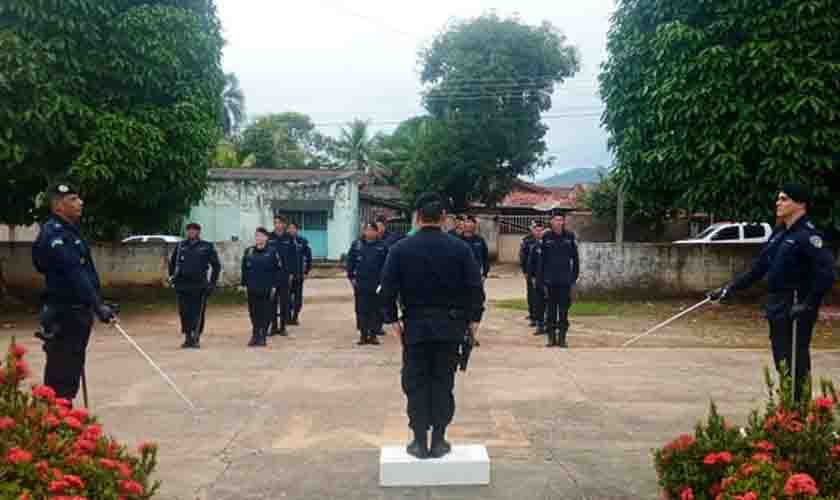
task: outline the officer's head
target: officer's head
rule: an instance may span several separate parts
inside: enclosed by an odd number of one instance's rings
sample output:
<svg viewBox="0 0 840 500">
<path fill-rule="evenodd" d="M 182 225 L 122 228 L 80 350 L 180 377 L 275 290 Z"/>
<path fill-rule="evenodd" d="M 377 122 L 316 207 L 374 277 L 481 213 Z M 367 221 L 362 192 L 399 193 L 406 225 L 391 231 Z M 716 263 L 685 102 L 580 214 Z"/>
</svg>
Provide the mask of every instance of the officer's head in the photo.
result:
<svg viewBox="0 0 840 500">
<path fill-rule="evenodd" d="M 550 223 L 552 231 L 556 233 L 560 233 L 564 230 L 565 222 L 565 215 L 560 212 L 555 212 L 552 217 Z"/>
<path fill-rule="evenodd" d="M 197 222 L 191 222 L 186 226 L 187 232 L 187 238 L 191 240 L 196 240 L 200 237 L 201 227 Z"/>
<path fill-rule="evenodd" d="M 800 184 L 792 183 L 784 185 L 777 196 L 776 205 L 776 217 L 784 221 L 796 218 L 806 213 L 811 200 L 810 193 L 806 187 Z"/>
<path fill-rule="evenodd" d="M 269 231 L 265 228 L 260 226 L 256 228 L 255 233 L 255 239 L 257 247 L 264 248 L 268 240 L 269 236 Z"/>
<path fill-rule="evenodd" d="M 72 221 L 78 221 L 82 214 L 83 202 L 76 189 L 68 183 L 59 182 L 49 187 L 47 193 L 49 198 L 50 210 L 57 215 Z"/>
<path fill-rule="evenodd" d="M 456 234 L 463 234 L 465 221 L 463 217 L 461 216 L 457 216 L 455 220 L 455 230 Z"/>
<path fill-rule="evenodd" d="M 446 216 L 445 204 L 440 195 L 433 193 L 424 193 L 418 197 L 415 208 L 417 212 L 417 222 L 419 226 L 441 226 Z"/>
<path fill-rule="evenodd" d="M 387 218 L 381 215 L 376 217 L 375 221 L 375 225 L 379 233 L 380 238 L 385 234 L 387 227 Z"/>
<path fill-rule="evenodd" d="M 281 215 L 276 215 L 274 218 L 274 229 L 277 234 L 282 234 L 285 232 L 288 222 L 287 218 Z"/>
<path fill-rule="evenodd" d="M 363 226 L 363 235 L 364 239 L 368 241 L 372 241 L 378 239 L 380 234 L 376 223 L 365 223 Z"/>
<path fill-rule="evenodd" d="M 295 237 L 298 235 L 299 229 L 298 225 L 293 222 L 288 224 L 288 232 L 290 236 Z"/>
<path fill-rule="evenodd" d="M 475 234 L 477 226 L 477 219 L 473 216 L 468 216 L 464 219 L 463 226 L 463 233 L 470 235 Z"/>
<path fill-rule="evenodd" d="M 534 221 L 532 224 L 531 229 L 531 233 L 534 238 L 540 238 L 542 235 L 544 228 L 544 226 L 542 222 L 538 221 Z"/>
</svg>

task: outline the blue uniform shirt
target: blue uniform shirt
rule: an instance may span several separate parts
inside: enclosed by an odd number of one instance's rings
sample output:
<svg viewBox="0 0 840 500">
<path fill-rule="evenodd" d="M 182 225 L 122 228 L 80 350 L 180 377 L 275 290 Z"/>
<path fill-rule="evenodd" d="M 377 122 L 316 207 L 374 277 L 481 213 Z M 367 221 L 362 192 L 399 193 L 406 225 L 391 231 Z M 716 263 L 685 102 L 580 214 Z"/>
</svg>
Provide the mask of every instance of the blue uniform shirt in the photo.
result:
<svg viewBox="0 0 840 500">
<path fill-rule="evenodd" d="M 769 241 L 765 244 L 750 271 L 738 277 L 731 287 L 733 291 L 748 288 L 766 275 L 768 280 L 768 288 L 771 293 L 790 291 L 797 291 L 800 303 L 816 308 L 820 305 L 825 294 L 831 287 L 835 278 L 834 260 L 832 254 L 824 245 L 821 234 L 807 217 L 802 217 L 789 228 L 783 225 L 775 229 Z"/>
<path fill-rule="evenodd" d="M 246 249 L 242 259 L 241 280 L 241 285 L 253 290 L 269 290 L 275 287 L 283 272 L 283 262 L 275 247 L 267 246 L 262 249 L 253 246 Z"/>
<path fill-rule="evenodd" d="M 53 215 L 42 226 L 39 234 L 32 247 L 33 264 L 37 271 L 45 275 L 47 291 L 47 302 L 51 304 L 78 305 L 94 306 L 100 302 L 100 281 L 88 245 L 81 237 L 79 227 Z"/>
</svg>

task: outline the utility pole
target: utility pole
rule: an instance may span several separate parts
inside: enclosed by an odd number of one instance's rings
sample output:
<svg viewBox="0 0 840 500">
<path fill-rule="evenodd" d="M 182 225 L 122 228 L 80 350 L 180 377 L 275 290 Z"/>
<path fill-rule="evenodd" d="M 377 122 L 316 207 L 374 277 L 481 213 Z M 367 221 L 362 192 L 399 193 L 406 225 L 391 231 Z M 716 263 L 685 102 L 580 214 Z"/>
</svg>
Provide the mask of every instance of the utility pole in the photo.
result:
<svg viewBox="0 0 840 500">
<path fill-rule="evenodd" d="M 615 242 L 619 244 L 623 243 L 624 239 L 624 219 L 625 197 L 625 191 L 624 180 L 619 184 L 617 198 L 616 223 Z"/>
</svg>

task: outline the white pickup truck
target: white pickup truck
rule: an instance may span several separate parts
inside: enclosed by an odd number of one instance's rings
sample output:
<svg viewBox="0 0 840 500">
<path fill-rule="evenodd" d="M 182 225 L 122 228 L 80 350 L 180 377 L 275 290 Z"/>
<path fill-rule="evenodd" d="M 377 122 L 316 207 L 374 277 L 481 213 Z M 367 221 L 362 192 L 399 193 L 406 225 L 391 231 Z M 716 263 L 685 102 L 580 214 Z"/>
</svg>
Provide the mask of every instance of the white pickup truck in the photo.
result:
<svg viewBox="0 0 840 500">
<path fill-rule="evenodd" d="M 772 232 L 772 227 L 766 223 L 746 223 L 722 222 L 711 225 L 694 238 L 675 241 L 674 244 L 727 244 L 750 243 L 759 244 L 768 241 Z"/>
</svg>

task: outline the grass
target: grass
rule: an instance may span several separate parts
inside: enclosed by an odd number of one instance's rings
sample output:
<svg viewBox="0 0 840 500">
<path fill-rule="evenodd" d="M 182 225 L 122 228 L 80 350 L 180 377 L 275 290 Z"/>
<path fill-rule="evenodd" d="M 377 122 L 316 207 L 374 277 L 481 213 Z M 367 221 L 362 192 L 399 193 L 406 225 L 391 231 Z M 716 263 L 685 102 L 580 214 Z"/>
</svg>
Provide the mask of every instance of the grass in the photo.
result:
<svg viewBox="0 0 840 500">
<path fill-rule="evenodd" d="M 583 301 L 573 303 L 569 314 L 580 316 L 605 316 L 621 314 L 625 312 L 627 308 L 625 303 L 595 301 Z M 503 309 L 507 309 L 528 312 L 528 307 L 526 299 L 511 299 L 492 302 L 494 305 Z"/>
</svg>

